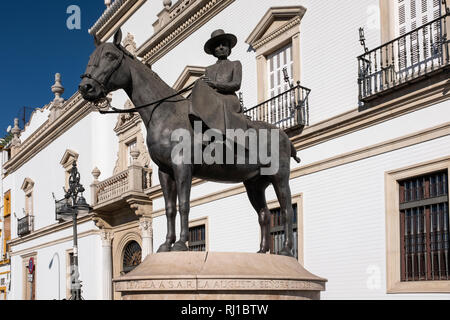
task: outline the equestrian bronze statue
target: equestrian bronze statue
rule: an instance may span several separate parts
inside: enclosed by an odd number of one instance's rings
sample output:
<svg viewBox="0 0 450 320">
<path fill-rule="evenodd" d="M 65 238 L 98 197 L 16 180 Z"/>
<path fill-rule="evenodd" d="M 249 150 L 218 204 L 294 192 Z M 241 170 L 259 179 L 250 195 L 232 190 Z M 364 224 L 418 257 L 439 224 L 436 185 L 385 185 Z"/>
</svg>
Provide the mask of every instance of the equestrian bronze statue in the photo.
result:
<svg viewBox="0 0 450 320">
<path fill-rule="evenodd" d="M 291 157 L 299 162 L 295 149 L 285 132 L 270 124 L 260 121 L 250 121 L 243 114 L 235 92 L 240 89 L 242 68 L 240 62 L 234 62 L 227 59 L 236 42 L 235 36 L 224 33 L 222 30 L 215 31 L 205 46 L 205 52 L 214 55 L 219 60 L 216 64 L 207 68 L 205 76 L 196 82 L 191 97 L 186 99 L 163 81 L 158 75 L 121 46 L 122 34 L 120 30 L 115 34 L 113 43 L 100 43 L 96 40 L 96 48 L 91 56 L 85 73 L 79 86 L 79 91 L 87 101 L 98 103 L 106 98 L 107 94 L 121 88 L 128 94 L 147 129 L 146 141 L 151 159 L 159 168 L 159 178 L 164 197 L 167 220 L 167 240 L 159 247 L 158 252 L 179 251 L 188 251 L 190 198 L 193 177 L 206 180 L 227 183 L 244 183 L 250 202 L 257 213 L 261 231 L 260 254 L 270 251 L 270 212 L 267 206 L 265 195 L 266 188 L 272 183 L 280 204 L 283 224 L 285 228 L 285 242 L 280 254 L 293 257 L 293 212 L 289 182 Z M 278 170 L 271 174 L 263 174 L 263 170 L 273 165 L 257 158 L 257 162 L 250 161 L 251 155 L 248 144 L 246 144 L 244 163 L 237 161 L 230 164 L 201 162 L 195 161 L 196 140 L 195 119 L 202 119 L 202 130 L 213 129 L 223 135 L 230 129 L 251 129 L 258 134 L 250 147 L 256 145 L 265 150 L 273 150 L 270 148 L 277 145 L 276 151 L 271 151 L 272 161 L 278 160 Z M 188 149 L 179 154 L 175 150 L 181 142 L 173 138 L 175 133 L 180 131 L 188 133 L 191 142 Z M 181 220 L 181 233 L 179 239 L 176 243 L 175 222 L 177 210 L 177 198 Z M 276 142 L 273 135 L 263 135 L 269 131 L 277 134 Z M 202 151 L 210 146 L 201 143 Z"/>
</svg>

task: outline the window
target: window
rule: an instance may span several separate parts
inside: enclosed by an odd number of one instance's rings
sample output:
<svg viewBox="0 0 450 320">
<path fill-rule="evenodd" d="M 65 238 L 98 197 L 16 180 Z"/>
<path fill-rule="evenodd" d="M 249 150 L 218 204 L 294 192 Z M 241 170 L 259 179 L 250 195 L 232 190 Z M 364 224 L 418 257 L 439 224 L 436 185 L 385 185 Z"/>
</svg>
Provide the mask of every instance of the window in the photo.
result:
<svg viewBox="0 0 450 320">
<path fill-rule="evenodd" d="M 130 241 L 125 247 L 123 255 L 122 268 L 124 274 L 128 273 L 133 270 L 141 263 L 142 257 L 142 251 L 140 245 L 135 241 Z"/>
<path fill-rule="evenodd" d="M 23 257 L 23 263 L 22 261 L 23 269 L 23 296 L 24 300 L 36 300 L 36 285 L 37 265 L 37 261 L 35 253 L 34 254 L 30 256 Z M 34 259 L 33 260 L 34 269 L 32 273 L 29 272 L 29 267 L 30 259 Z"/>
<path fill-rule="evenodd" d="M 450 293 L 450 284 L 449 275 L 450 263 L 448 255 L 449 245 L 449 202 L 448 191 L 449 187 L 448 174 L 450 167 L 450 157 L 442 158 L 385 173 L 386 216 L 387 288 L 387 293 Z"/>
<path fill-rule="evenodd" d="M 7 253 L 9 252 L 9 246 L 7 243 L 11 238 L 11 192 L 9 191 L 5 193 L 4 198 L 4 229 L 3 248 L 3 252 L 4 256 L 0 258 L 4 259 L 5 261 L 7 257 Z"/>
<path fill-rule="evenodd" d="M 401 281 L 449 280 L 449 222 L 448 199 L 448 171 L 443 171 L 404 180 L 399 182 L 400 214 L 401 268 Z"/>
<path fill-rule="evenodd" d="M 65 189 L 68 190 L 69 188 L 69 183 L 70 173 L 72 168 L 73 162 L 75 162 L 78 160 L 79 154 L 73 150 L 67 149 L 64 154 L 60 162 L 60 163 L 64 169 L 65 173 Z"/>
<path fill-rule="evenodd" d="M 208 251 L 208 218 L 202 218 L 196 220 L 190 221 L 189 226 L 189 236 L 188 245 L 189 251 Z"/>
<path fill-rule="evenodd" d="M 281 251 L 284 246 L 285 236 L 285 228 L 282 223 L 281 212 L 281 208 L 271 209 L 270 234 L 271 241 L 270 244 L 270 254 L 277 254 Z M 294 215 L 293 220 L 293 226 L 294 244 L 293 251 L 294 255 L 298 260 L 298 213 L 297 204 L 293 204 Z"/>
<path fill-rule="evenodd" d="M 271 239 L 270 246 L 270 254 L 278 254 L 284 245 L 285 235 L 285 231 L 284 226 L 281 221 L 281 213 L 280 206 L 277 200 L 268 202 L 268 207 L 271 213 L 270 230 L 269 229 Z M 294 212 L 293 223 L 293 234 L 294 236 L 293 253 L 297 260 L 302 264 L 304 263 L 303 256 L 303 213 L 302 208 L 303 198 L 303 194 L 297 194 L 292 196 L 292 204 Z"/>
<path fill-rule="evenodd" d="M 441 30 L 440 22 L 428 26 L 420 32 L 414 33 L 408 37 L 406 34 L 440 17 L 441 15 L 441 7 L 440 0 L 396 0 L 395 17 L 396 37 L 405 36 L 399 44 L 399 50 L 398 54 L 399 64 L 399 72 L 408 67 L 415 68 L 419 63 L 428 62 L 439 57 L 442 51 L 438 46 Z"/>
<path fill-rule="evenodd" d="M 134 140 L 126 144 L 127 152 L 127 166 L 129 166 L 133 164 L 133 157 L 131 155 L 131 151 L 132 153 L 133 149 L 137 147 L 137 143 L 136 140 Z"/>
<path fill-rule="evenodd" d="M 21 188 L 25 194 L 25 203 L 23 211 L 24 215 L 21 219 L 18 219 L 18 236 L 23 236 L 33 231 L 34 218 L 33 215 L 33 195 L 34 181 L 29 178 L 25 178 Z"/>
<path fill-rule="evenodd" d="M 206 229 L 205 225 L 202 225 L 191 228 L 189 228 L 189 251 L 206 251 Z"/>
<path fill-rule="evenodd" d="M 267 57 L 268 67 L 268 73 L 269 77 L 268 81 L 269 85 L 269 89 L 268 96 L 272 98 L 286 91 L 290 88 L 288 83 L 284 80 L 284 76 L 283 69 L 286 68 L 290 81 L 292 81 L 293 70 L 292 49 L 292 43 L 284 47 L 272 54 Z"/>
<path fill-rule="evenodd" d="M 427 23 L 440 17 L 441 15 L 441 0 L 395 0 L 395 16 L 396 36 L 402 36 L 411 31 Z"/>
</svg>

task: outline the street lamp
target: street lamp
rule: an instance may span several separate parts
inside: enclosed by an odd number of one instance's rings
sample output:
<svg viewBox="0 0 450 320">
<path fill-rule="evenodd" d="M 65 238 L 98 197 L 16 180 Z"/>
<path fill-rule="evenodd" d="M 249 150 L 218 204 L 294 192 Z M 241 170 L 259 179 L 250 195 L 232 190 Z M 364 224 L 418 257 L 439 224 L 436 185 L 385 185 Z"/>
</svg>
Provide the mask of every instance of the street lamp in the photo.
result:
<svg viewBox="0 0 450 320">
<path fill-rule="evenodd" d="M 77 221 L 77 216 L 82 216 L 88 214 L 92 209 L 86 201 L 86 200 L 83 196 L 84 188 L 80 182 L 80 175 L 78 171 L 76 162 L 74 161 L 70 171 L 69 184 L 69 189 L 62 200 L 55 200 L 56 214 L 56 219 L 60 221 L 73 221 L 73 264 L 71 267 L 71 296 L 70 300 L 82 300 L 81 293 L 81 281 L 79 280 L 78 257 Z"/>
</svg>

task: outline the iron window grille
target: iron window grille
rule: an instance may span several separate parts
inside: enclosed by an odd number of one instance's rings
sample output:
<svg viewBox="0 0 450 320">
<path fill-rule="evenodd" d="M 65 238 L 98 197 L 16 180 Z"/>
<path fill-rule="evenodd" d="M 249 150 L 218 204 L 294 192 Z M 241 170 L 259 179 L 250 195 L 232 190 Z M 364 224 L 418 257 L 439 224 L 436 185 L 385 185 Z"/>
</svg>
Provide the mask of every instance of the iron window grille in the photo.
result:
<svg viewBox="0 0 450 320">
<path fill-rule="evenodd" d="M 188 243 L 189 251 L 206 251 L 206 227 L 204 224 L 199 226 L 189 228 L 189 241 Z"/>
<path fill-rule="evenodd" d="M 276 209 L 270 210 L 271 214 L 270 227 L 270 254 L 278 254 L 282 250 L 284 246 L 285 236 L 285 228 L 282 222 L 281 209 L 276 207 Z M 293 230 L 294 242 L 293 253 L 296 259 L 298 259 L 298 211 L 297 204 L 293 204 L 293 209 L 294 213 L 293 218 Z"/>
<path fill-rule="evenodd" d="M 142 251 L 140 245 L 135 241 L 130 241 L 126 246 L 124 250 L 123 263 L 123 271 L 125 274 L 130 272 L 136 268 L 141 262 L 142 258 Z"/>
<path fill-rule="evenodd" d="M 448 186 L 448 171 L 441 171 L 430 174 L 399 181 L 400 191 L 399 197 L 400 209 L 401 273 L 401 281 L 449 280 L 449 209 Z"/>
</svg>

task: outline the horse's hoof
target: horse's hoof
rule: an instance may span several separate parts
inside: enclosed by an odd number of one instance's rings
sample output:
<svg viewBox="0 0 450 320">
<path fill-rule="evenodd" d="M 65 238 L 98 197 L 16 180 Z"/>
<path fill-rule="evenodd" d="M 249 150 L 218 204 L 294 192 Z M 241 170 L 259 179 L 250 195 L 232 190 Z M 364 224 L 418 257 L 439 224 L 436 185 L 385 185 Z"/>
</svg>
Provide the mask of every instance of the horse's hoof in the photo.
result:
<svg viewBox="0 0 450 320">
<path fill-rule="evenodd" d="M 279 253 L 279 255 L 291 257 L 296 257 L 292 254 L 292 250 L 287 247 L 284 247 Z"/>
<path fill-rule="evenodd" d="M 189 251 L 189 250 L 185 243 L 181 241 L 179 241 L 175 243 L 172 248 L 172 251 Z"/>
<path fill-rule="evenodd" d="M 165 243 L 163 244 L 159 247 L 159 248 L 157 252 L 158 253 L 170 252 L 171 250 L 171 246 Z"/>
<path fill-rule="evenodd" d="M 257 252 L 259 254 L 265 254 L 269 251 L 268 250 L 264 250 L 262 249 Z"/>
</svg>

